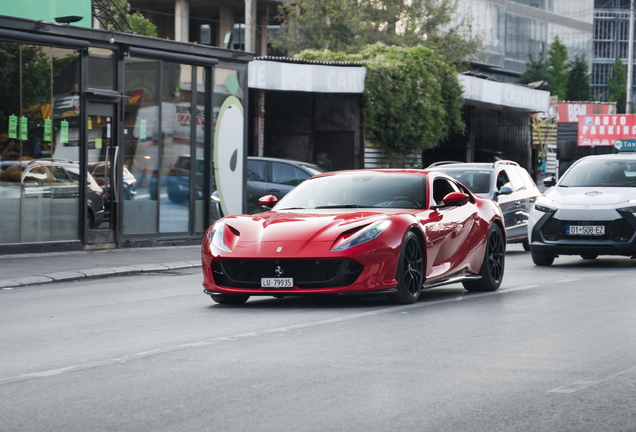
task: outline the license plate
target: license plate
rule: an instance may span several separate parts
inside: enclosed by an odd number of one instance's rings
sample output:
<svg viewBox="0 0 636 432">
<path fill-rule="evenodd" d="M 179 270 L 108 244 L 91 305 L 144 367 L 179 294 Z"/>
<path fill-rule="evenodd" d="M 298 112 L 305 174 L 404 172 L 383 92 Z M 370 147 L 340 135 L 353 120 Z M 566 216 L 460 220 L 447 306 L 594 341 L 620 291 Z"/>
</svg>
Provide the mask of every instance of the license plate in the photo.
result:
<svg viewBox="0 0 636 432">
<path fill-rule="evenodd" d="M 293 288 L 293 278 L 261 278 L 261 287 L 267 289 L 291 288 Z"/>
<path fill-rule="evenodd" d="M 567 235 L 574 235 L 595 236 L 600 236 L 605 235 L 605 226 L 601 225 L 602 226 L 567 226 Z"/>
</svg>

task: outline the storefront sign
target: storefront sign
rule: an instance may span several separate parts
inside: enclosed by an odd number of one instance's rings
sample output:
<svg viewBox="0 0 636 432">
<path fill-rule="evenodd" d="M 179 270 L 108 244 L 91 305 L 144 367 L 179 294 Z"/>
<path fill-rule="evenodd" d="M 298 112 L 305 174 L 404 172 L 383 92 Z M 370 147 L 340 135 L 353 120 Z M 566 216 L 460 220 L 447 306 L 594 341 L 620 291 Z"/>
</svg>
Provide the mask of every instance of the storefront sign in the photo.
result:
<svg viewBox="0 0 636 432">
<path fill-rule="evenodd" d="M 546 91 L 538 90 L 520 86 L 464 75 L 459 75 L 458 78 L 464 89 L 463 96 L 467 103 L 484 104 L 492 105 L 495 109 L 510 108 L 530 111 L 545 112 L 549 111 L 550 101 L 550 93 Z"/>
<path fill-rule="evenodd" d="M 578 123 L 579 116 L 592 115 L 601 115 L 616 114 L 616 103 L 580 103 L 560 102 L 558 105 L 558 115 L 557 119 L 558 123 Z"/>
<path fill-rule="evenodd" d="M 362 66 L 356 67 L 349 67 L 307 64 L 298 64 L 261 60 L 249 62 L 248 67 L 248 87 L 267 90 L 296 91 L 330 93 L 363 93 L 367 68 Z"/>
<path fill-rule="evenodd" d="M 17 116 L 11 115 L 10 117 L 9 115 L 9 120 L 8 137 L 11 139 L 17 139 Z"/>
<path fill-rule="evenodd" d="M 578 127 L 578 146 L 613 146 L 616 140 L 632 139 L 636 138 L 636 115 L 627 115 L 593 115 L 579 116 Z"/>
<path fill-rule="evenodd" d="M 44 122 L 44 141 L 52 141 L 51 137 L 52 133 L 52 120 L 50 119 L 45 119 Z"/>
</svg>

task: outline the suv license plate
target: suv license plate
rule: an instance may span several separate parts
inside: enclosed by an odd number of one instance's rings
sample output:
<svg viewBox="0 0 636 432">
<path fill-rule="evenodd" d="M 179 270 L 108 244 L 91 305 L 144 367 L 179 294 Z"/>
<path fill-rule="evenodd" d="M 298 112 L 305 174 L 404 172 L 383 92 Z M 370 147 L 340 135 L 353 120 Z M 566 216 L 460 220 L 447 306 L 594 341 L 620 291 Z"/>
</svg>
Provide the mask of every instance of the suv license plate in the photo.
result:
<svg viewBox="0 0 636 432">
<path fill-rule="evenodd" d="M 595 236 L 600 236 L 605 235 L 605 226 L 602 225 L 598 226 L 567 226 L 567 235 L 574 235 Z"/>
<path fill-rule="evenodd" d="M 261 278 L 261 287 L 265 289 L 291 288 L 293 288 L 293 278 Z"/>
</svg>

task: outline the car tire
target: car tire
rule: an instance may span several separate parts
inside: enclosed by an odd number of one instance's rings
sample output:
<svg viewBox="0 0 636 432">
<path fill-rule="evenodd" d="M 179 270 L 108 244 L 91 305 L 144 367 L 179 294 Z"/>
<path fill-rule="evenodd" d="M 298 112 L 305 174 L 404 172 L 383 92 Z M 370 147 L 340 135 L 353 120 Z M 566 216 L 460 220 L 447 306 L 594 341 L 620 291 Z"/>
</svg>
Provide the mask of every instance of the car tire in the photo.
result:
<svg viewBox="0 0 636 432">
<path fill-rule="evenodd" d="M 526 238 L 526 240 L 522 242 L 522 244 L 524 251 L 528 252 L 531 251 L 530 245 L 528 240 Z"/>
<path fill-rule="evenodd" d="M 245 303 L 249 299 L 250 295 L 211 295 L 211 298 L 217 303 L 223 305 L 241 305 Z"/>
<path fill-rule="evenodd" d="M 555 257 L 551 255 L 545 255 L 534 252 L 532 252 L 532 259 L 535 265 L 540 266 L 551 266 L 555 259 Z"/>
<path fill-rule="evenodd" d="M 597 258 L 598 256 L 598 254 L 584 254 L 586 255 L 581 255 L 581 258 L 587 260 L 593 260 Z"/>
<path fill-rule="evenodd" d="M 416 302 L 419 298 L 424 280 L 424 253 L 419 239 L 417 235 L 411 231 L 408 231 L 403 240 L 398 265 L 396 277 L 398 284 L 396 293 L 389 295 L 389 302 L 395 304 L 411 304 Z"/>
<path fill-rule="evenodd" d="M 495 224 L 492 224 L 489 230 L 483 261 L 479 274 L 481 279 L 462 282 L 463 286 L 467 291 L 478 292 L 485 292 L 496 291 L 500 286 L 503 280 L 505 265 L 505 250 L 506 246 L 501 228 Z"/>
</svg>

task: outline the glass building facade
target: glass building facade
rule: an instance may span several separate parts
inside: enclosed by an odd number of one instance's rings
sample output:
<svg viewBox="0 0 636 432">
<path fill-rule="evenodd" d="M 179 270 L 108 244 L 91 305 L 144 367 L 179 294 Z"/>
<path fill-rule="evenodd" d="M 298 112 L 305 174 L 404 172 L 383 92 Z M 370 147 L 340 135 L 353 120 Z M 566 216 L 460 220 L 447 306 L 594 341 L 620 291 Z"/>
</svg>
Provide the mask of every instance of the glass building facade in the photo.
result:
<svg viewBox="0 0 636 432">
<path fill-rule="evenodd" d="M 570 58 L 583 53 L 591 63 L 594 0 L 467 0 L 458 0 L 458 16 L 466 16 L 472 20 L 472 36 L 478 36 L 482 41 L 474 63 L 481 66 L 481 70 L 495 76 L 503 81 L 516 81 L 519 75 L 525 71 L 525 66 L 530 54 L 536 59 L 541 53 L 546 54 L 556 35 L 566 47 Z"/>
<path fill-rule="evenodd" d="M 604 102 L 610 94 L 607 83 L 608 78 L 612 76 L 612 69 L 617 57 L 620 58 L 627 70 L 629 52 L 628 48 L 629 34 L 629 14 L 630 4 L 629 0 L 595 0 L 593 54 L 591 89 L 593 98 Z M 631 81 L 636 84 L 636 80 Z M 631 93 L 634 94 L 634 88 Z M 625 107 L 617 107 L 620 109 Z"/>
<path fill-rule="evenodd" d="M 226 50 L 158 40 L 140 47 L 138 37 L 110 32 L 70 28 L 47 23 L 49 34 L 36 36 L 23 29 L 33 29 L 33 22 L 0 17 L 0 86 L 3 96 L 0 100 L 0 244 L 4 252 L 48 249 L 71 250 L 106 243 L 122 246 L 198 242 L 209 225 L 223 214 L 242 212 L 244 207 L 243 174 L 246 123 L 242 114 L 246 84 L 247 58 L 237 60 Z M 221 124 L 217 118 L 221 108 L 230 97 L 236 113 L 222 140 L 214 139 Z M 231 171 L 222 168 L 231 164 L 223 158 L 238 152 Z M 217 187 L 226 184 L 226 199 Z M 233 151 L 224 151 L 224 145 L 231 145 Z"/>
</svg>

